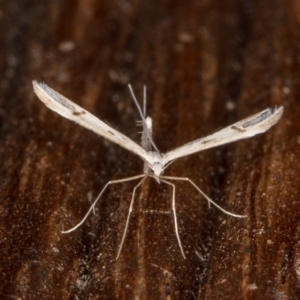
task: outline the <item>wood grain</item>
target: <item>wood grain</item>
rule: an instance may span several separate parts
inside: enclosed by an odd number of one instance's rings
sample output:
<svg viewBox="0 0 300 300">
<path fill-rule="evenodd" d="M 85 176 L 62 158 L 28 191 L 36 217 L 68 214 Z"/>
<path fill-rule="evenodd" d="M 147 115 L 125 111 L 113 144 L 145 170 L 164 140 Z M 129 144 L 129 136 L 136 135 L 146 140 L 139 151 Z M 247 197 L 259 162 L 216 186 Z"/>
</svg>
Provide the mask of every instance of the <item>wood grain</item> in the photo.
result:
<svg viewBox="0 0 300 300">
<path fill-rule="evenodd" d="M 226 0 L 186 1 L 40 1 L 17 0 L 0 2 L 1 38 L 0 129 L 0 298 L 7 299 L 300 299 L 300 251 L 299 246 L 300 178 L 300 90 L 299 86 L 300 68 L 300 1 L 269 0 L 253 1 Z M 176 205 L 180 233 L 187 260 L 182 257 L 176 239 L 171 211 L 171 192 L 170 187 L 148 180 L 138 191 L 129 228 L 120 258 L 115 260 L 123 232 L 134 182 L 111 187 L 103 196 L 94 213 L 80 229 L 68 235 L 60 234 L 81 220 L 90 205 L 107 181 L 141 173 L 143 164 L 138 157 L 49 111 L 32 92 L 32 79 L 42 81 L 136 141 L 140 139 L 135 122 L 138 117 L 126 86 L 130 82 L 141 100 L 143 83 L 148 87 L 148 112 L 154 120 L 154 138 L 159 149 L 164 152 L 214 131 L 268 107 L 284 104 L 285 110 L 282 120 L 264 135 L 199 153 L 177 161 L 166 171 L 166 175 L 187 176 L 224 208 L 235 213 L 248 214 L 246 219 L 233 218 L 212 207 L 188 184 L 178 184 Z"/>
</svg>

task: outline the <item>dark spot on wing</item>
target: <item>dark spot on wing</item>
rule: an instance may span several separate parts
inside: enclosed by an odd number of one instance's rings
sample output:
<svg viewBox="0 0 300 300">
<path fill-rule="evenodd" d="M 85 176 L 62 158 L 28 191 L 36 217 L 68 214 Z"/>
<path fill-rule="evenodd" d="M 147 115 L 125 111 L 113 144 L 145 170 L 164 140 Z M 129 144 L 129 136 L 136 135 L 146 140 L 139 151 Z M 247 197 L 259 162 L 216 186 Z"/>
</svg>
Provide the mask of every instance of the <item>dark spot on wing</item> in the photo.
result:
<svg viewBox="0 0 300 300">
<path fill-rule="evenodd" d="M 231 126 L 231 128 L 237 131 L 241 132 L 245 132 L 246 131 L 242 128 L 235 126 Z"/>
<path fill-rule="evenodd" d="M 245 128 L 248 127 L 255 125 L 265 120 L 271 116 L 274 112 L 270 109 L 269 109 L 265 111 L 260 114 L 260 115 L 253 119 L 245 122 L 242 126 Z"/>
<path fill-rule="evenodd" d="M 75 111 L 73 113 L 74 117 L 75 116 L 83 115 L 87 112 L 83 111 L 79 111 L 81 112 Z"/>
<path fill-rule="evenodd" d="M 115 136 L 115 134 L 113 132 L 109 131 L 108 132 L 109 134 Z"/>
<path fill-rule="evenodd" d="M 214 141 L 213 139 L 208 139 L 210 140 L 206 140 L 202 141 L 202 144 L 205 144 L 210 143 Z"/>
</svg>

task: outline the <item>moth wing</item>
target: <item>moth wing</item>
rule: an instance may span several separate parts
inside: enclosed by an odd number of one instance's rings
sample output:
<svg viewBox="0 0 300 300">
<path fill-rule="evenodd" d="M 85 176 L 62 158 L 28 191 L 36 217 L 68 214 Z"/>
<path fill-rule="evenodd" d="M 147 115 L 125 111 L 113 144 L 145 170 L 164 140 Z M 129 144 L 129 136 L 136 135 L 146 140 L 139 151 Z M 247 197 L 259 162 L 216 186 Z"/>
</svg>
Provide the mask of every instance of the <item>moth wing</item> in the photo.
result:
<svg viewBox="0 0 300 300">
<path fill-rule="evenodd" d="M 147 159 L 149 155 L 143 148 L 129 138 L 124 135 L 111 127 L 84 109 L 62 95 L 52 89 L 45 84 L 33 80 L 33 85 L 34 91 L 40 100 L 50 109 L 54 111 L 60 115 L 79 124 L 84 127 L 109 140 L 134 153 L 139 156 L 143 159 Z"/>
<path fill-rule="evenodd" d="M 266 131 L 278 122 L 282 115 L 284 109 L 282 105 L 281 107 L 272 109 L 268 108 L 260 112 L 231 125 L 213 134 L 206 137 L 195 140 L 164 154 L 163 158 L 164 164 L 179 158 L 210 148 L 229 143 L 239 140 L 251 137 L 258 134 L 262 133 Z"/>
</svg>

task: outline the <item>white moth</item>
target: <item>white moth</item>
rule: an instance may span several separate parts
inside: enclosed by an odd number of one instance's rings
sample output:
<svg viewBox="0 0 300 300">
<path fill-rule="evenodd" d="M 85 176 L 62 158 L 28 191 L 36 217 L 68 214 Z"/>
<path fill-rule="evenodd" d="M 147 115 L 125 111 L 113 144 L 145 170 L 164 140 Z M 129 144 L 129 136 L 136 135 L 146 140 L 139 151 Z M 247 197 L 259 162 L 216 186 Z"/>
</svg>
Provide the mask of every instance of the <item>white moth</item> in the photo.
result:
<svg viewBox="0 0 300 300">
<path fill-rule="evenodd" d="M 130 219 L 133 207 L 136 190 L 148 177 L 152 177 L 159 182 L 163 182 L 172 187 L 172 209 L 174 220 L 176 237 L 182 254 L 185 259 L 185 256 L 178 229 L 175 202 L 175 185 L 168 180 L 183 181 L 187 181 L 211 204 L 215 206 L 225 213 L 235 217 L 246 217 L 244 216 L 231 213 L 222 208 L 211 199 L 192 181 L 188 178 L 184 177 L 175 177 L 162 175 L 166 168 L 176 159 L 210 148 L 236 141 L 241 139 L 248 138 L 266 131 L 275 124 L 276 124 L 283 114 L 283 107 L 271 109 L 269 108 L 240 121 L 206 137 L 195 140 L 164 154 L 159 152 L 152 139 L 152 119 L 146 116 L 145 106 L 146 100 L 146 90 L 144 87 L 144 111 L 142 112 L 130 85 L 129 84 L 130 91 L 141 116 L 143 125 L 142 144 L 141 146 L 136 143 L 121 133 L 112 128 L 102 121 L 68 99 L 47 86 L 46 84 L 33 81 L 33 87 L 36 94 L 43 103 L 52 110 L 66 118 L 71 120 L 115 143 L 139 156 L 144 162 L 144 173 L 132 177 L 116 180 L 109 181 L 104 187 L 82 220 L 74 227 L 62 233 L 68 233 L 73 231 L 83 224 L 108 186 L 114 184 L 139 179 L 141 179 L 138 184 L 134 187 L 128 213 L 124 231 L 117 255 L 119 257 L 124 242 Z"/>
</svg>

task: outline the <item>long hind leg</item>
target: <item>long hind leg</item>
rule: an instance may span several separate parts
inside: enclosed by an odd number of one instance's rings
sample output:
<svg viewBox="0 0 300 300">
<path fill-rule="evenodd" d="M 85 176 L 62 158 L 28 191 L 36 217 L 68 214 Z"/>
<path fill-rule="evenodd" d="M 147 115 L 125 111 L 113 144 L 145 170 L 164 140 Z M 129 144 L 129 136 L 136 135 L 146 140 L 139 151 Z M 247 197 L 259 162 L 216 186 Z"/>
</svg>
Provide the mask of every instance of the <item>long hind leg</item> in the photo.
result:
<svg viewBox="0 0 300 300">
<path fill-rule="evenodd" d="M 65 231 L 62 231 L 62 233 L 66 234 L 71 232 L 75 230 L 83 224 L 91 212 L 94 208 L 100 198 L 108 186 L 113 185 L 111 184 L 116 184 L 129 181 L 135 180 L 140 178 L 145 177 L 145 174 L 140 174 L 142 175 L 138 175 L 131 177 L 115 180 L 114 180 L 107 182 L 103 189 L 101 191 L 96 199 L 90 207 L 88 211 L 81 221 L 76 225 L 70 229 Z"/>
<path fill-rule="evenodd" d="M 183 257 L 186 259 L 180 237 L 178 227 L 176 211 L 176 205 L 175 200 L 176 188 L 175 184 L 169 182 L 163 179 L 160 179 L 160 181 L 166 183 L 166 184 L 171 186 L 172 188 L 172 209 L 174 220 L 175 231 L 178 243 Z M 165 178 L 164 176 L 163 178 Z"/>
<path fill-rule="evenodd" d="M 116 259 L 118 259 L 121 252 L 126 235 L 128 229 L 130 217 L 133 209 L 134 200 L 135 196 L 136 190 L 145 180 L 147 177 L 148 176 L 144 175 L 144 178 L 134 187 L 130 204 L 127 217 L 125 226 L 122 238 L 117 255 Z"/>
<path fill-rule="evenodd" d="M 210 203 L 226 214 L 227 214 L 234 217 L 243 218 L 248 216 L 244 215 L 241 215 L 232 213 L 226 210 L 220 206 L 205 194 L 192 180 L 186 177 L 182 177 L 164 176 L 159 177 L 163 179 L 182 181 L 186 181 L 190 183 L 200 194 L 202 194 L 205 199 Z"/>
</svg>

